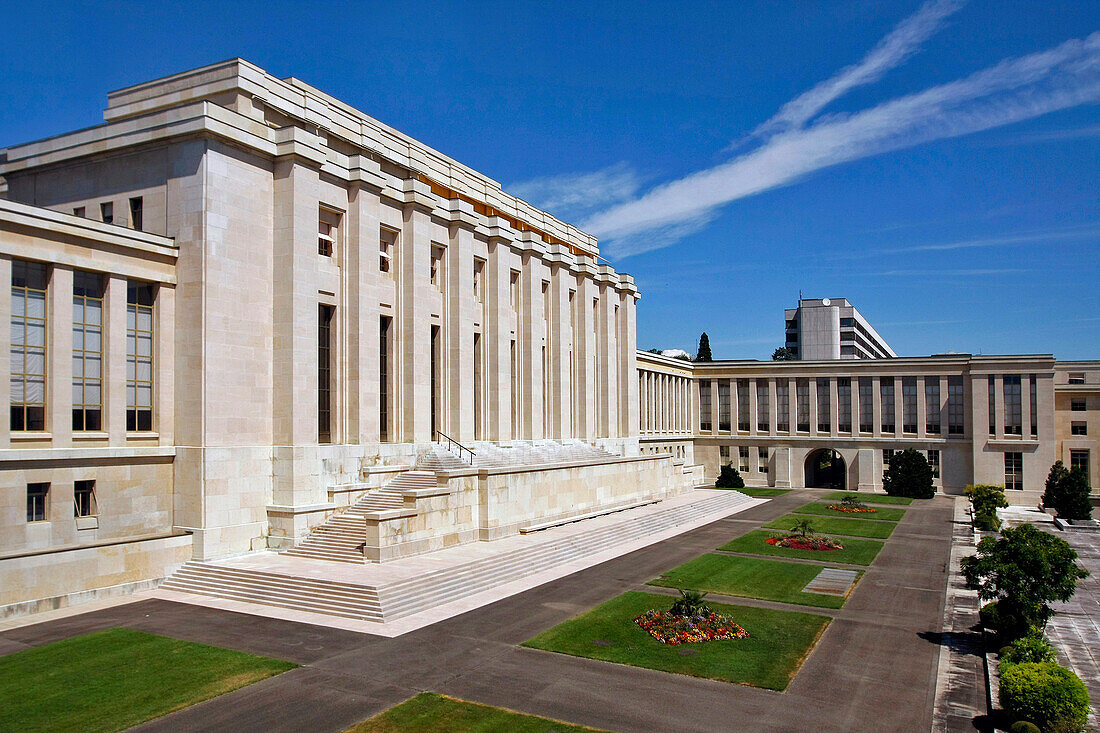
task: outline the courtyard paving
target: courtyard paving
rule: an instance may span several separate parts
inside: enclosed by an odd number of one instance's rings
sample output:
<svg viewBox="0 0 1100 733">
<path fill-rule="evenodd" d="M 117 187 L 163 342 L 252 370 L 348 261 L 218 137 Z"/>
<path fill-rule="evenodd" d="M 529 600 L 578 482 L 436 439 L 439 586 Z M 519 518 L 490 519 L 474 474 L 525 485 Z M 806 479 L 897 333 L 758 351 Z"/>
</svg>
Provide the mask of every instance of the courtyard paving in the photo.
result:
<svg viewBox="0 0 1100 733">
<path fill-rule="evenodd" d="M 103 628 L 123 626 L 294 661 L 302 667 L 148 723 L 138 730 L 339 731 L 425 690 L 613 731 L 786 731 L 808 728 L 818 731 L 888 730 L 925 732 L 931 728 L 952 536 L 953 499 L 943 497 L 913 504 L 842 610 L 808 609 L 834 619 L 786 691 L 780 693 L 522 648 L 518 644 L 629 589 L 658 590 L 643 583 L 819 496 L 820 492 L 798 490 L 732 516 L 416 631 L 389 638 L 160 600 L 130 603 L 0 632 L 0 654 Z M 795 610 L 803 607 L 737 597 L 736 604 Z"/>
<path fill-rule="evenodd" d="M 1085 682 L 1089 689 L 1092 711 L 1090 730 L 1100 730 L 1100 533 L 1062 532 L 1050 529 L 1052 533 L 1067 541 L 1078 553 L 1079 561 L 1090 573 L 1089 577 L 1079 582 L 1075 596 L 1069 602 L 1053 604 L 1056 614 L 1047 626 L 1047 637 L 1059 652 L 1060 662 L 1067 665 Z"/>
</svg>

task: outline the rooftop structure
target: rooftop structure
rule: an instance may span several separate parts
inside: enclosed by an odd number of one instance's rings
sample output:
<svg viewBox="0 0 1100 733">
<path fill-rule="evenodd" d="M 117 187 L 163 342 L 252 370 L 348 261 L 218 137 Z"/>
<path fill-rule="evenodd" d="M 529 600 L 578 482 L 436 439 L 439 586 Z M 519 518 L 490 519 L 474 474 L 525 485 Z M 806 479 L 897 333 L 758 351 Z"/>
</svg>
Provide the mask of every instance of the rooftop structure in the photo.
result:
<svg viewBox="0 0 1100 733">
<path fill-rule="evenodd" d="M 800 299 L 798 308 L 785 310 L 786 332 L 785 346 L 793 350 L 796 358 L 802 360 L 861 359 L 874 359 L 898 357 L 894 351 L 855 307 L 844 298 Z"/>
</svg>

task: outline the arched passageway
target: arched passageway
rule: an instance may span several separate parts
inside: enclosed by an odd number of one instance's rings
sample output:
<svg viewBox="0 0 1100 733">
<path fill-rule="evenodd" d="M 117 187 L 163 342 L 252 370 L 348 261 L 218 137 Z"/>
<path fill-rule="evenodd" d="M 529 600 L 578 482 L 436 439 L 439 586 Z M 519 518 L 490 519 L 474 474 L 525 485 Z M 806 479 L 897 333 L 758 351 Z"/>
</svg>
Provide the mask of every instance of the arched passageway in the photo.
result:
<svg viewBox="0 0 1100 733">
<path fill-rule="evenodd" d="M 805 464 L 805 488 L 827 488 L 839 490 L 846 490 L 846 463 L 840 454 L 832 449 L 818 449 L 808 455 Z"/>
</svg>

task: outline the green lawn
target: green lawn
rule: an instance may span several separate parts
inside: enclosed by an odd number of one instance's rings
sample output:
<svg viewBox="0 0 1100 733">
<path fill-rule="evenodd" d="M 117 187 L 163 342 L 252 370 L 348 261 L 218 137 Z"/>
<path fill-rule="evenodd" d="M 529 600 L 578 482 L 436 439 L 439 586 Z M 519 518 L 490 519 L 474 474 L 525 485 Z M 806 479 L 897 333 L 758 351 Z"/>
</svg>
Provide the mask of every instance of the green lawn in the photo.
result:
<svg viewBox="0 0 1100 733">
<path fill-rule="evenodd" d="M 636 592 L 627 592 L 575 618 L 565 622 L 525 642 L 524 646 L 611 662 L 777 690 L 784 689 L 831 619 L 821 615 L 712 603 L 708 604 L 713 611 L 730 616 L 751 634 L 748 638 L 677 645 L 663 645 L 632 621 L 649 609 L 668 609 L 674 599 L 668 596 Z"/>
<path fill-rule="evenodd" d="M 572 733 L 590 732 L 597 729 L 574 725 L 453 698 L 433 693 L 422 693 L 380 714 L 349 729 L 346 733 L 419 733 L 426 731 L 441 733 Z"/>
<path fill-rule="evenodd" d="M 816 502 L 807 504 L 791 511 L 800 514 L 808 514 L 853 519 L 897 522 L 904 517 L 905 509 L 884 506 L 872 507 L 876 511 L 868 513 L 847 513 L 829 508 L 830 502 Z"/>
<path fill-rule="evenodd" d="M 815 532 L 819 534 L 832 535 L 842 535 L 856 537 L 868 537 L 878 539 L 887 539 L 897 525 L 892 522 L 873 522 L 860 519 L 855 519 L 836 517 L 808 517 L 807 515 L 789 514 L 762 526 L 765 528 L 787 530 L 791 530 L 796 523 L 808 520 L 812 523 Z"/>
<path fill-rule="evenodd" d="M 835 609 L 843 606 L 845 598 L 823 594 L 805 593 L 801 590 L 820 573 L 822 568 L 816 565 L 715 554 L 706 554 L 664 574 L 661 578 L 649 582 L 653 585 L 698 590 L 723 594 Z"/>
<path fill-rule="evenodd" d="M 841 541 L 844 547 L 840 550 L 822 551 L 787 549 L 768 544 L 764 540 L 772 536 L 782 536 L 782 532 L 772 532 L 761 530 L 756 530 L 734 540 L 719 548 L 724 551 L 767 555 L 814 560 L 824 563 L 839 563 L 863 565 L 870 565 L 884 544 L 878 540 L 845 538 Z"/>
<path fill-rule="evenodd" d="M 769 497 L 778 496 L 789 492 L 791 489 L 783 489 L 756 487 L 745 487 L 747 488 L 737 489 L 737 490 L 744 494 L 755 497 Z"/>
<path fill-rule="evenodd" d="M 0 715 L 0 731 L 119 731 L 294 668 L 295 664 L 236 651 L 158 636 L 130 629 L 114 628 L 40 646 L 0 657 Z"/>
<path fill-rule="evenodd" d="M 907 505 L 913 502 L 912 498 L 905 497 L 891 496 L 879 493 L 865 492 L 837 491 L 825 495 L 824 499 L 833 500 L 838 500 L 849 494 L 855 494 L 862 502 L 869 503 Z"/>
</svg>

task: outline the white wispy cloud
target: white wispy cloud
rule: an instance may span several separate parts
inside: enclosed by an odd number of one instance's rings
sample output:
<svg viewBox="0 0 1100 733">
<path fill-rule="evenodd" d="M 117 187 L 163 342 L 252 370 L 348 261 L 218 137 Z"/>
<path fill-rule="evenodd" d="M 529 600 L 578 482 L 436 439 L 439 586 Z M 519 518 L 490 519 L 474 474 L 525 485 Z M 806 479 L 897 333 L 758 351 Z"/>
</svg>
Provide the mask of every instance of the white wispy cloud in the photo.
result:
<svg viewBox="0 0 1100 733">
<path fill-rule="evenodd" d="M 573 220 L 587 216 L 601 208 L 618 204 L 628 200 L 636 195 L 643 182 L 641 176 L 626 163 L 620 163 L 594 172 L 565 174 L 534 179 L 508 186 L 507 190 L 514 195 L 565 220 Z"/>
<path fill-rule="evenodd" d="M 803 126 L 829 104 L 854 88 L 875 82 L 888 71 L 900 65 L 919 49 L 920 45 L 938 30 L 947 18 L 964 5 L 963 0 L 929 0 L 915 13 L 901 22 L 860 61 L 843 69 L 828 79 L 783 105 L 777 114 L 756 128 L 751 135 L 761 137 Z"/>
<path fill-rule="evenodd" d="M 876 250 L 873 254 L 891 254 L 936 251 L 947 251 L 963 249 L 1009 246 L 1016 246 L 1085 238 L 1100 237 L 1100 224 L 1087 224 L 1067 227 L 1061 227 L 1051 230 L 1026 232 L 1017 234 L 924 244 L 895 248 Z M 868 253 L 859 253 L 858 257 L 865 257 Z"/>
<path fill-rule="evenodd" d="M 899 276 L 940 277 L 973 277 L 1021 273 L 1029 271 L 1022 268 L 984 268 L 962 269 L 946 269 L 935 268 L 931 269 L 898 269 L 867 273 L 868 276 L 886 277 Z"/>
<path fill-rule="evenodd" d="M 1051 112 L 1100 101 L 1100 32 L 1083 39 L 1072 39 L 1045 51 L 1007 60 L 964 78 L 894 99 L 850 115 L 824 116 L 806 126 L 782 130 L 767 137 L 758 147 L 729 161 L 656 187 L 643 195 L 600 211 L 582 223 L 582 227 L 604 240 L 604 249 L 613 257 L 625 257 L 672 244 L 676 227 L 717 215 L 717 209 L 726 203 L 786 185 L 823 168 L 936 140 L 960 136 L 1041 116 Z M 873 79 L 889 66 L 880 61 L 863 72 L 844 70 L 833 78 L 846 80 L 837 86 L 822 85 L 823 91 L 777 117 L 787 129 L 807 112 L 815 114 L 826 104 L 861 79 Z M 949 5 L 933 4 L 943 15 Z M 915 17 L 930 12 L 927 4 Z M 908 51 L 888 58 L 904 58 Z M 664 233 L 659 237 L 649 237 L 652 232 Z"/>
</svg>

